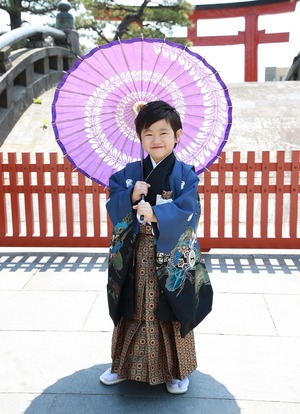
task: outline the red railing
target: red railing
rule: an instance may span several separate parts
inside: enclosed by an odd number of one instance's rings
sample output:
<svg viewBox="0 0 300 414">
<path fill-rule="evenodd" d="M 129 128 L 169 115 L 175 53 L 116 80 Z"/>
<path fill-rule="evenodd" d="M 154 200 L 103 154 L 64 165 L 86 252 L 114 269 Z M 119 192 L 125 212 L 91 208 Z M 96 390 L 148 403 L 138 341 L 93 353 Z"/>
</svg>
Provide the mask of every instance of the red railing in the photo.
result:
<svg viewBox="0 0 300 414">
<path fill-rule="evenodd" d="M 265 151 L 261 153 L 250 152 L 243 154 L 236 152 L 222 154 L 218 162 L 214 163 L 201 177 L 199 186 L 202 208 L 202 213 L 198 231 L 199 239 L 203 252 L 213 248 L 272 248 L 300 249 L 300 213 L 299 192 L 300 151 L 293 151 L 287 155 L 283 150 L 273 154 Z M 0 153 L 0 246 L 37 247 L 108 247 L 112 225 L 107 218 L 105 206 L 108 195 L 108 190 L 89 180 L 73 169 L 69 162 L 56 153 L 45 154 L 41 153 L 33 154 Z"/>
</svg>

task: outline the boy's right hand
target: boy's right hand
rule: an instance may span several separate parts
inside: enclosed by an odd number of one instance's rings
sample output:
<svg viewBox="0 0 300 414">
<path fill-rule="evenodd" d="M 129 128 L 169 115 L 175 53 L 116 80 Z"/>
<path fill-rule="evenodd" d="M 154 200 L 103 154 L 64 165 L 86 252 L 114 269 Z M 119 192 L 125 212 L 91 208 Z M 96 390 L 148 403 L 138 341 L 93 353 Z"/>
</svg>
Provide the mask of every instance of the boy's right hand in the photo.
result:
<svg viewBox="0 0 300 414">
<path fill-rule="evenodd" d="M 143 181 L 137 181 L 134 186 L 134 188 L 132 194 L 132 200 L 133 204 L 140 200 L 142 197 L 142 195 L 146 196 L 148 193 L 148 188 L 150 188 L 150 184 L 147 183 Z"/>
</svg>

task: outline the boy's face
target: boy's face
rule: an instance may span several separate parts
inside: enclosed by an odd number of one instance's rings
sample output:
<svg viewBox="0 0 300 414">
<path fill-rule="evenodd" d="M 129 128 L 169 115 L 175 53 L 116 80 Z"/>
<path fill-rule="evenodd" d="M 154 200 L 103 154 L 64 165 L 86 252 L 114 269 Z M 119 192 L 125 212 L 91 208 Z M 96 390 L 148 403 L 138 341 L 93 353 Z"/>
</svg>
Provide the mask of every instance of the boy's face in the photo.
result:
<svg viewBox="0 0 300 414">
<path fill-rule="evenodd" d="M 178 130 L 175 135 L 170 125 L 164 118 L 154 123 L 147 129 L 143 129 L 140 137 L 142 144 L 143 149 L 151 156 L 156 163 L 160 162 L 162 160 L 171 153 L 173 149 L 175 144 L 178 143 L 182 130 Z"/>
</svg>

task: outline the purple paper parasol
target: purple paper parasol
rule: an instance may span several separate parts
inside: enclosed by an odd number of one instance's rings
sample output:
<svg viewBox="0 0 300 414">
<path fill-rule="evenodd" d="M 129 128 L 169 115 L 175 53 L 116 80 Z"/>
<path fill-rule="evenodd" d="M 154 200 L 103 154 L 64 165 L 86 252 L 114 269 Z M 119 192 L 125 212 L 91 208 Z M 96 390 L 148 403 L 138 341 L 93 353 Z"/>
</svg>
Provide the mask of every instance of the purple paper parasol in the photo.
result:
<svg viewBox="0 0 300 414">
<path fill-rule="evenodd" d="M 189 164 L 193 164 L 198 174 L 208 167 L 220 154 L 227 141 L 232 121 L 232 107 L 228 90 L 216 70 L 201 57 L 184 46 L 160 39 L 146 39 L 142 38 L 113 42 L 96 48 L 79 60 L 63 78 L 55 93 L 52 109 L 52 120 L 56 139 L 63 152 L 75 168 L 102 185 L 107 186 L 111 174 L 123 168 L 127 163 L 140 159 L 140 141 L 136 135 L 134 121 L 141 105 L 154 100 L 164 100 L 176 108 L 182 118 L 183 130 L 180 141 L 175 150 L 177 158 Z"/>
</svg>

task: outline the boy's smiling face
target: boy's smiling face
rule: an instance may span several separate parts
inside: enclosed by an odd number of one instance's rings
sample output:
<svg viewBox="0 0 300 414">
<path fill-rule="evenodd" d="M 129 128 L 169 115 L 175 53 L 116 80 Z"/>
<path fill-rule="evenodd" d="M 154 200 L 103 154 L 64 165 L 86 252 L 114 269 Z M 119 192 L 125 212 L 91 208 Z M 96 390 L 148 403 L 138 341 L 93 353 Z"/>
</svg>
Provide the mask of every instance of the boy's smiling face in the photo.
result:
<svg viewBox="0 0 300 414">
<path fill-rule="evenodd" d="M 175 144 L 178 143 L 182 130 L 178 130 L 175 135 L 171 125 L 164 119 L 162 119 L 149 126 L 149 128 L 142 130 L 140 138 L 142 143 L 143 148 L 153 159 L 157 163 L 158 163 L 171 153 L 173 149 Z"/>
</svg>

